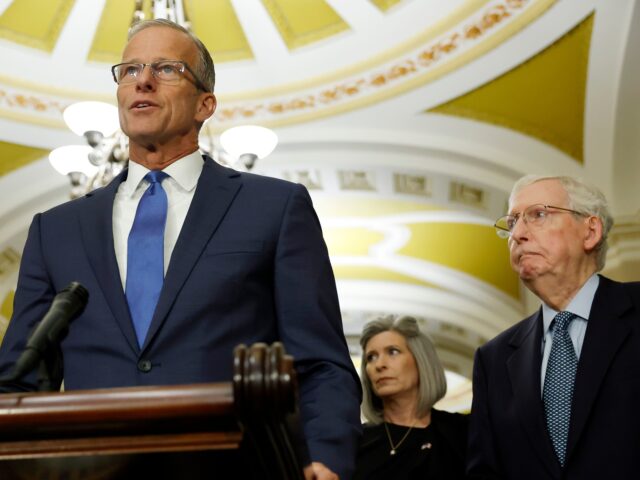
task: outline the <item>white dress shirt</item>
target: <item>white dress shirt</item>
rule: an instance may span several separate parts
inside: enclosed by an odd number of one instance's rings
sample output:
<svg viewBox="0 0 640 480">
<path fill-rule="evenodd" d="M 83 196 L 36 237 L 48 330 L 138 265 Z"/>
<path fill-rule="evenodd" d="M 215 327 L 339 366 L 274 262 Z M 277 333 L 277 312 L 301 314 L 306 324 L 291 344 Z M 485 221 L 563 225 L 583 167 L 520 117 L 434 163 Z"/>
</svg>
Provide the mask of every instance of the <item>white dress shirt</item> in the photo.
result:
<svg viewBox="0 0 640 480">
<path fill-rule="evenodd" d="M 162 186 L 166 193 L 168 204 L 166 225 L 164 235 L 164 273 L 166 274 L 171 256 L 195 192 L 196 186 L 204 164 L 203 158 L 200 151 L 196 151 L 176 161 L 163 170 L 170 176 L 162 182 Z M 142 179 L 150 170 L 130 160 L 127 179 L 121 183 L 115 197 L 113 209 L 113 229 L 115 253 L 124 290 L 126 286 L 127 254 L 128 237 L 133 224 L 138 203 L 150 183 Z"/>
<path fill-rule="evenodd" d="M 575 314 L 577 317 L 572 320 L 568 327 L 568 332 L 572 341 L 578 361 L 579 360 L 587 327 L 587 323 L 595 294 L 599 284 L 599 275 L 593 274 L 581 288 L 564 310 Z M 544 384 L 547 366 L 553 340 L 553 330 L 550 329 L 551 323 L 555 317 L 559 312 L 543 303 L 542 307 L 543 319 L 543 355 L 541 369 L 541 392 L 544 388 Z"/>
</svg>

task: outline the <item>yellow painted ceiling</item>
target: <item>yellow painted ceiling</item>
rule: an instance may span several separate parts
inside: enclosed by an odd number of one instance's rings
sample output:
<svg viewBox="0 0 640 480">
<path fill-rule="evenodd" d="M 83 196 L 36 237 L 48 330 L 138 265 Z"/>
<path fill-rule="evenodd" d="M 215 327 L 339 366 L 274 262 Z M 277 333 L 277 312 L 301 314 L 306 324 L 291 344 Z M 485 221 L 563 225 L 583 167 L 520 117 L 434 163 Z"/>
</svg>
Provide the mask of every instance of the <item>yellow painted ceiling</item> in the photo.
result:
<svg viewBox="0 0 640 480">
<path fill-rule="evenodd" d="M 368 266 L 355 266 L 333 265 L 334 275 L 340 280 L 350 280 L 361 281 L 364 279 L 370 281 L 391 282 L 422 286 L 435 289 L 442 289 L 438 285 L 418 279 L 414 277 L 378 267 Z"/>
<path fill-rule="evenodd" d="M 185 4 L 188 17 L 191 22 L 193 31 L 202 41 L 213 54 L 214 63 L 249 59 L 253 58 L 253 53 L 230 0 L 188 0 Z M 216 23 L 219 27 L 212 26 L 210 19 L 216 19 Z"/>
<path fill-rule="evenodd" d="M 386 11 L 389 9 L 402 2 L 404 0 L 369 0 L 382 11 Z"/>
<path fill-rule="evenodd" d="M 494 228 L 488 225 L 472 224 L 434 219 L 419 221 L 420 213 L 439 211 L 446 215 L 449 210 L 437 205 L 400 200 L 352 198 L 341 196 L 333 199 L 322 198 L 314 202 L 320 217 L 323 221 L 323 231 L 331 257 L 340 261 L 334 262 L 336 277 L 340 279 L 380 280 L 435 287 L 421 278 L 412 276 L 404 272 L 375 265 L 376 261 L 388 260 L 391 255 L 400 255 L 407 259 L 416 259 L 416 269 L 425 268 L 421 262 L 430 262 L 477 278 L 516 299 L 520 299 L 520 284 L 518 276 L 510 267 L 507 243 L 495 234 Z M 378 252 L 376 257 L 371 256 L 371 250 L 387 239 L 388 232 L 406 228 L 408 240 L 387 254 Z M 357 260 L 366 260 L 374 265 L 359 265 Z M 416 213 L 412 221 L 406 221 L 406 214 Z M 357 220 L 365 224 L 354 225 Z"/>
<path fill-rule="evenodd" d="M 120 61 L 122 52 L 126 43 L 127 34 L 131 21 L 135 6 L 134 0 L 106 0 L 106 1 L 88 56 L 89 60 L 116 64 Z"/>
<path fill-rule="evenodd" d="M 557 41 L 531 59 L 492 81 L 464 95 L 429 110 L 428 112 L 464 117 L 486 122 L 512 129 L 546 142 L 565 152 L 579 162 L 583 163 L 584 110 L 589 49 L 594 18 L 592 14 Z"/>
<path fill-rule="evenodd" d="M 75 0 L 23 0 L 12 2 L 0 17 L 0 37 L 12 41 L 49 52 L 53 50 L 57 40 Z"/>
<path fill-rule="evenodd" d="M 349 29 L 345 21 L 330 7 L 325 0 L 261 0 L 269 13 L 285 43 L 290 50 L 312 43 Z"/>
<path fill-rule="evenodd" d="M 411 231 L 411 238 L 407 245 L 399 250 L 399 254 L 417 258 L 436 263 L 469 274 L 494 286 L 515 298 L 519 298 L 520 293 L 519 280 L 515 272 L 511 269 L 506 241 L 497 236 L 493 227 L 479 225 L 448 223 L 423 223 L 419 224 L 408 224 Z"/>
<path fill-rule="evenodd" d="M 49 154 L 49 150 L 36 148 L 0 141 L 0 176 L 4 175 L 14 170 L 24 166 Z"/>
<path fill-rule="evenodd" d="M 389 47 L 373 48 L 369 55 L 324 74 L 301 79 L 299 75 L 305 68 L 297 69 L 288 64 L 303 55 L 295 49 L 336 36 L 352 28 L 326 0 L 260 0 L 285 45 L 292 51 L 285 68 L 275 68 L 274 78 L 282 77 L 282 81 L 253 91 L 245 89 L 253 75 L 246 75 L 240 83 L 229 82 L 229 86 L 243 84 L 242 92 L 227 94 L 212 124 L 215 133 L 235 123 L 250 121 L 273 127 L 312 120 L 369 105 L 421 86 L 478 57 L 505 41 L 546 11 L 556 0 L 507 1 L 497 6 L 488 0 L 463 0 L 437 21 L 425 15 L 424 30 L 399 42 L 392 41 L 396 33 L 385 32 L 390 38 Z M 214 54 L 214 61 L 221 63 L 236 60 L 250 60 L 241 69 L 254 67 L 264 63 L 266 55 L 256 60 L 243 30 L 244 22 L 239 21 L 234 5 L 239 5 L 231 0 L 183 0 L 187 18 L 191 23 L 194 31 Z M 150 16 L 152 0 L 104 0 L 103 8 L 96 12 L 99 17 L 87 57 L 90 62 L 119 63 L 136 4 L 142 6 L 145 16 Z M 1 113 L 15 120 L 48 126 L 63 126 L 59 120 L 15 107 Z M 24 45 L 34 40 L 30 12 L 24 7 L 18 10 L 7 9 L 2 16 L 29 32 L 29 37 L 14 40 Z M 40 89 L 46 93 L 78 98 L 85 93 L 82 88 L 72 90 L 44 88 L 37 82 L 24 82 L 10 76 L 1 79 L 21 89 Z M 56 16 L 45 15 L 37 17 L 51 29 L 65 20 L 60 7 Z M 391 0 L 362 0 L 370 3 L 387 15 L 386 10 L 403 2 Z M 341 43 L 333 39 L 315 50 L 334 48 Z M 355 25 L 355 30 L 340 36 L 342 40 L 351 39 L 359 34 Z M 73 6 L 72 0 L 55 0 L 56 5 Z M 34 0 L 16 0 L 15 5 L 32 5 Z M 110 92 L 99 99 L 112 102 Z M 300 89 L 317 88 L 312 92 L 296 93 Z M 284 71 L 297 71 L 298 75 L 281 75 Z M 38 101 L 58 102 L 37 95 Z M 79 68 L 94 67 L 82 62 Z M 67 22 L 68 29 L 79 28 Z"/>
<path fill-rule="evenodd" d="M 478 225 L 455 223 L 409 223 L 404 226 L 410 230 L 410 238 L 407 243 L 391 254 L 403 256 L 408 259 L 431 262 L 475 277 L 500 290 L 516 299 L 520 298 L 519 276 L 510 268 L 507 243 L 496 235 L 493 227 Z M 371 249 L 385 239 L 385 235 L 379 231 L 365 228 L 341 227 L 324 228 L 324 234 L 331 257 L 336 258 L 345 257 L 367 259 Z M 335 261 L 335 276 L 340 279 L 383 280 L 435 287 L 421 278 L 387 268 L 372 266 L 350 265 Z M 374 263 L 376 258 L 370 258 Z"/>
<path fill-rule="evenodd" d="M 446 210 L 442 206 L 403 200 L 398 200 L 390 198 L 384 198 L 375 199 L 369 198 L 347 197 L 342 196 L 338 198 L 334 197 L 321 197 L 314 199 L 314 205 L 320 216 L 325 218 L 360 217 L 376 217 L 406 213 L 437 211 Z"/>
<path fill-rule="evenodd" d="M 385 234 L 366 228 L 353 228 L 355 227 L 333 228 L 329 227 L 324 229 L 324 234 L 331 255 L 367 256 L 371 247 L 385 238 Z"/>
<path fill-rule="evenodd" d="M 0 343 L 2 342 L 5 332 L 12 314 L 13 308 L 14 290 L 10 290 L 0 304 Z"/>
<path fill-rule="evenodd" d="M 187 18 L 191 21 L 193 31 L 214 54 L 214 62 L 222 62 L 240 60 L 253 58 L 253 53 L 237 17 L 230 0 L 186 0 L 185 5 Z M 135 7 L 135 0 L 107 0 L 89 53 L 89 60 L 111 63 L 116 63 L 120 60 L 122 51 L 126 43 L 127 32 L 130 26 Z M 150 2 L 145 2 L 146 15 L 150 16 Z M 209 19 L 215 19 L 214 23 Z"/>
<path fill-rule="evenodd" d="M 219 63 L 253 58 L 253 53 L 230 0 L 186 0 L 185 5 L 186 14 L 191 23 L 194 32 L 214 55 L 214 62 Z M 323 0 L 263 0 L 264 5 L 288 48 L 292 50 L 323 39 L 348 29 L 348 24 Z M 89 54 L 89 60 L 111 63 L 118 62 L 126 41 L 127 31 L 130 26 L 135 6 L 135 0 L 107 0 Z M 148 0 L 143 3 L 149 16 L 150 4 Z"/>
<path fill-rule="evenodd" d="M 15 292 L 12 290 L 10 290 L 5 297 L 0 305 L 0 315 L 7 319 L 11 317 L 13 309 L 13 301 Z M 0 339 L 1 342 L 1 336 Z"/>
</svg>

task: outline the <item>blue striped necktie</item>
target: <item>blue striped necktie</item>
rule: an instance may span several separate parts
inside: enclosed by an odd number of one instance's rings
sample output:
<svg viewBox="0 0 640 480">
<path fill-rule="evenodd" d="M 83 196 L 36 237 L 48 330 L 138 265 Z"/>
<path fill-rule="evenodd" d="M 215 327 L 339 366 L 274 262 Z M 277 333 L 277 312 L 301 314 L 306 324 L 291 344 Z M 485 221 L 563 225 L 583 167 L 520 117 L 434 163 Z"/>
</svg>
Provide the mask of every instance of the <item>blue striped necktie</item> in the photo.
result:
<svg viewBox="0 0 640 480">
<path fill-rule="evenodd" d="M 167 213 L 167 196 L 160 182 L 169 175 L 161 171 L 151 171 L 144 177 L 150 184 L 139 201 L 132 228 L 128 237 L 127 274 L 125 293 L 136 333 L 139 346 L 143 345 L 160 295 L 164 278 L 164 235 Z"/>
<path fill-rule="evenodd" d="M 565 464 L 566 449 L 570 423 L 574 383 L 578 362 L 574 347 L 568 332 L 569 323 L 577 316 L 569 312 L 563 311 L 557 314 L 553 321 L 553 339 L 545 377 L 543 392 L 543 401 L 548 431 L 557 457 L 561 465 Z"/>
</svg>

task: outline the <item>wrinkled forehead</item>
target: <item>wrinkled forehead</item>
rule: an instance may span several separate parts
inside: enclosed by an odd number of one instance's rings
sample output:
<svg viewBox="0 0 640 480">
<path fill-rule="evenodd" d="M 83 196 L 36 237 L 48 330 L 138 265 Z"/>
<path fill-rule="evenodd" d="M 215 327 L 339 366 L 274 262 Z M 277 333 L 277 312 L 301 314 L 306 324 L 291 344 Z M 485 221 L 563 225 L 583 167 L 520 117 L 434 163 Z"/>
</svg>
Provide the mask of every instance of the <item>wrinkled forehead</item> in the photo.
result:
<svg viewBox="0 0 640 480">
<path fill-rule="evenodd" d="M 535 182 L 522 188 L 518 191 L 513 193 L 509 200 L 509 214 L 519 213 L 528 207 L 535 204 L 550 205 L 560 207 L 568 207 L 569 200 L 566 192 L 560 181 L 553 179 L 548 179 Z"/>
</svg>

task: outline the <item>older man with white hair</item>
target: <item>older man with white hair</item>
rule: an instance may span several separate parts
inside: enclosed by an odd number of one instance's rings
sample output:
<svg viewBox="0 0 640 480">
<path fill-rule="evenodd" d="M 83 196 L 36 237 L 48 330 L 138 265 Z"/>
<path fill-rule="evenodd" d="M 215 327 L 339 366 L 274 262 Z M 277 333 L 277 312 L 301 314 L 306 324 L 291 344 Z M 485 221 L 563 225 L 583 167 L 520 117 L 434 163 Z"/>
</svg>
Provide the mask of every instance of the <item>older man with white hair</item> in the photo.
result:
<svg viewBox="0 0 640 480">
<path fill-rule="evenodd" d="M 594 187 L 574 178 L 528 175 L 516 182 L 510 197 L 508 214 L 494 224 L 499 235 L 508 239 L 511 264 L 523 282 L 542 302 L 540 309 L 478 349 L 475 359 L 473 383 L 474 392 L 468 460 L 468 474 L 473 478 L 532 480 L 557 479 L 636 479 L 640 474 L 640 308 L 640 283 L 618 283 L 596 273 L 604 268 L 608 234 L 613 223 L 604 195 Z"/>
</svg>

